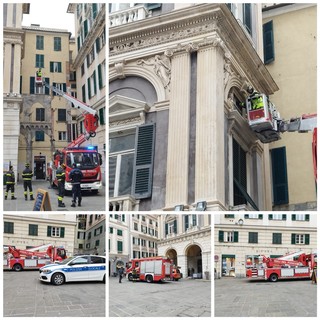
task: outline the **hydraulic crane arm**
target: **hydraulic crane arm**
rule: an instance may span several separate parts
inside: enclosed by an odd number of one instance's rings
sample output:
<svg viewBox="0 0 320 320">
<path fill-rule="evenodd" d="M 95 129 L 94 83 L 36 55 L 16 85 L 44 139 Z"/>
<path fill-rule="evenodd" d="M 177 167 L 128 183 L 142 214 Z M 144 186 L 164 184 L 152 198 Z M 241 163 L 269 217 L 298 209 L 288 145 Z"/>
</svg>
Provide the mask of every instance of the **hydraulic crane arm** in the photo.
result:
<svg viewBox="0 0 320 320">
<path fill-rule="evenodd" d="M 96 111 L 86 104 L 75 98 L 67 94 L 61 90 L 56 88 L 56 87 L 48 85 L 47 83 L 44 83 L 44 86 L 51 90 L 57 94 L 63 97 L 67 100 L 73 103 L 74 107 L 79 108 L 77 109 L 82 109 L 88 113 L 94 115 L 96 115 Z"/>
<path fill-rule="evenodd" d="M 285 131 L 292 132 L 298 132 L 302 133 L 312 131 L 317 127 L 317 114 L 305 114 L 300 117 L 290 119 L 289 121 L 285 121 L 281 120 L 280 121 L 279 131 L 282 132 L 287 132 Z"/>
</svg>

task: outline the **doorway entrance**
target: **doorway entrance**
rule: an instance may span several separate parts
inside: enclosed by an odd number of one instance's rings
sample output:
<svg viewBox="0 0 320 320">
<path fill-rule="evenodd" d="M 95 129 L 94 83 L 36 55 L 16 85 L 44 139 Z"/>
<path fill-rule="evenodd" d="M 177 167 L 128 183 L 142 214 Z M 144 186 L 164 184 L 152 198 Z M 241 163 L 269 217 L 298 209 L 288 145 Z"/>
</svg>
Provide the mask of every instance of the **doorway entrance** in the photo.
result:
<svg viewBox="0 0 320 320">
<path fill-rule="evenodd" d="M 38 155 L 40 156 L 34 156 L 34 174 L 37 180 L 38 179 L 45 179 L 46 177 L 46 156 Z"/>
<path fill-rule="evenodd" d="M 186 253 L 187 257 L 187 263 L 188 277 L 197 278 L 202 278 L 202 252 L 201 248 L 197 245 L 192 245 L 187 249 Z"/>
</svg>

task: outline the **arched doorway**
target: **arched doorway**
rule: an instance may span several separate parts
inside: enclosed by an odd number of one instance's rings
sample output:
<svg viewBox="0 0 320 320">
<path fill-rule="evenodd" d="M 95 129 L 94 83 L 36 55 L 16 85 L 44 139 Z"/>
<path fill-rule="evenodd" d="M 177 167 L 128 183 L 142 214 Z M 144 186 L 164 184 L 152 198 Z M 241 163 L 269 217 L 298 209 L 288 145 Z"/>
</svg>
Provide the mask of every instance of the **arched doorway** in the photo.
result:
<svg viewBox="0 0 320 320">
<path fill-rule="evenodd" d="M 197 245 L 194 244 L 187 248 L 186 252 L 187 262 L 187 267 L 188 277 L 198 278 L 202 278 L 202 252 L 201 248 Z"/>
<path fill-rule="evenodd" d="M 170 249 L 166 252 L 166 256 L 172 260 L 174 265 L 177 266 L 178 266 L 177 253 L 175 249 Z"/>
</svg>

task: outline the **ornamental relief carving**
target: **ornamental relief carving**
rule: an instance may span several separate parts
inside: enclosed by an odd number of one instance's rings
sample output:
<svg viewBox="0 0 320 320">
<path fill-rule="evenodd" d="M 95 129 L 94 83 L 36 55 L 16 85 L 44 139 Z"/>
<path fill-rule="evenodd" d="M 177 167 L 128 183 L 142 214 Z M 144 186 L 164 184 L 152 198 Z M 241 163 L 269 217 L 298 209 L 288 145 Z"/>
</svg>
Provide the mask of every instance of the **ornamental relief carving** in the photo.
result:
<svg viewBox="0 0 320 320">
<path fill-rule="evenodd" d="M 159 30 L 151 30 L 150 35 L 140 34 L 135 34 L 131 39 L 125 38 L 126 42 L 118 44 L 122 39 L 116 39 L 110 41 L 110 57 L 117 54 L 144 48 L 170 42 L 179 39 L 183 39 L 197 35 L 206 34 L 215 31 L 217 28 L 217 20 L 218 18 L 216 14 L 215 16 L 208 17 L 204 18 L 200 21 L 190 21 L 184 25 L 179 25 L 169 26 L 165 29 L 163 28 Z M 174 29 L 181 28 L 178 30 Z M 157 35 L 155 34 L 160 33 Z M 139 40 L 132 40 L 137 39 Z"/>
<path fill-rule="evenodd" d="M 148 60 L 140 59 L 137 62 L 137 64 L 143 66 L 150 66 L 153 68 L 154 72 L 160 79 L 165 89 L 167 89 L 170 91 L 169 85 L 171 80 L 171 58 L 173 55 L 173 51 L 171 50 L 167 50 L 161 55 L 155 55 L 155 57 L 147 59 Z"/>
<path fill-rule="evenodd" d="M 110 128 L 126 125 L 131 124 L 137 123 L 141 123 L 142 118 L 141 115 L 138 117 L 136 117 L 122 120 L 110 122 L 109 125 Z"/>
</svg>

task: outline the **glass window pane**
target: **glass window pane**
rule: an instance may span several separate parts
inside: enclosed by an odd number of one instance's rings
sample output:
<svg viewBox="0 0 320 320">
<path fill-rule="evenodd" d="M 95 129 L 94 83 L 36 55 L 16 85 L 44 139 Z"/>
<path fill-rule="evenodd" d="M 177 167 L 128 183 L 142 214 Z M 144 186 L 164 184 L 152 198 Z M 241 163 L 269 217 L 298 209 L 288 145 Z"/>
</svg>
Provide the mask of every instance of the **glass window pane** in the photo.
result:
<svg viewBox="0 0 320 320">
<path fill-rule="evenodd" d="M 119 195 L 131 194 L 131 190 L 132 180 L 133 170 L 134 154 L 126 154 L 128 155 L 123 155 L 121 158 L 120 181 L 119 186 Z"/>
<path fill-rule="evenodd" d="M 110 153 L 117 152 L 121 151 L 134 149 L 135 143 L 135 134 L 131 134 L 131 135 L 124 136 L 112 138 L 109 141 L 109 151 Z"/>
</svg>

